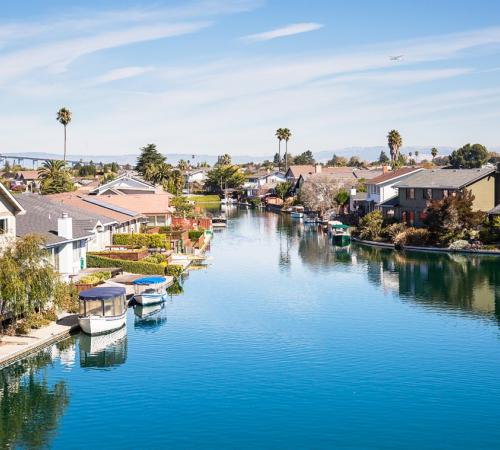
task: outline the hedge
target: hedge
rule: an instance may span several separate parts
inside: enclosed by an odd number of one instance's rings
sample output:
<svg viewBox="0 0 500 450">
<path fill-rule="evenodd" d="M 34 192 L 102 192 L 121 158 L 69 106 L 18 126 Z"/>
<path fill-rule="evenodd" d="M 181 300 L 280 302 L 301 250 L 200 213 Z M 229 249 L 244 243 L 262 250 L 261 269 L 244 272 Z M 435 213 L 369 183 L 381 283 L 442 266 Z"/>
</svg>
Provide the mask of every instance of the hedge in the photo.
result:
<svg viewBox="0 0 500 450">
<path fill-rule="evenodd" d="M 196 203 L 220 203 L 220 199 L 219 195 L 189 195 L 187 200 L 193 201 Z"/>
<path fill-rule="evenodd" d="M 204 233 L 204 231 L 196 230 L 192 230 L 188 232 L 189 236 L 189 239 L 192 241 L 197 241 Z"/>
<path fill-rule="evenodd" d="M 160 248 L 169 249 L 169 242 L 164 234 L 158 234 L 160 233 L 152 234 L 137 233 L 135 234 L 113 234 L 113 245 L 124 245 L 137 247 Z"/>
<path fill-rule="evenodd" d="M 139 274 L 154 275 L 165 275 L 165 265 L 146 262 L 115 259 L 104 257 L 87 253 L 87 267 L 92 268 L 108 268 L 117 267 L 127 272 Z"/>
<path fill-rule="evenodd" d="M 166 265 L 165 263 L 159 264 L 150 262 L 134 261 L 107 258 L 94 254 L 87 253 L 87 267 L 92 268 L 120 268 L 126 272 L 149 275 L 166 275 L 176 277 L 176 278 L 180 276 L 184 270 L 182 266 L 173 264 Z"/>
</svg>

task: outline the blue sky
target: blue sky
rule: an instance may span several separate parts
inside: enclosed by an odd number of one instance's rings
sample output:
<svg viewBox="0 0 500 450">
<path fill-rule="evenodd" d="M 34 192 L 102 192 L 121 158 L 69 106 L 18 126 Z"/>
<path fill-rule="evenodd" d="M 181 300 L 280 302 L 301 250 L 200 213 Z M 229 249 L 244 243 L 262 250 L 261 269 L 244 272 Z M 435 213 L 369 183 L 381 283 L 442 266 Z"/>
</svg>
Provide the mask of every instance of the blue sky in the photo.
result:
<svg viewBox="0 0 500 450">
<path fill-rule="evenodd" d="M 153 141 L 165 153 L 272 155 L 276 147 L 274 130 L 280 126 L 292 129 L 291 152 L 298 153 L 308 149 L 316 152 L 354 146 L 383 145 L 388 129 L 398 128 L 406 145 L 458 146 L 468 142 L 480 142 L 491 147 L 499 146 L 500 88 L 500 2 L 484 1 L 311 1 L 236 0 L 178 1 L 88 1 L 30 0 L 23 2 L 3 1 L 0 30 L 0 151 L 60 151 L 62 131 L 54 117 L 59 106 L 67 106 L 74 112 L 69 131 L 69 154 L 128 154 Z M 400 61 L 390 61 L 390 55 L 404 55 Z"/>
</svg>

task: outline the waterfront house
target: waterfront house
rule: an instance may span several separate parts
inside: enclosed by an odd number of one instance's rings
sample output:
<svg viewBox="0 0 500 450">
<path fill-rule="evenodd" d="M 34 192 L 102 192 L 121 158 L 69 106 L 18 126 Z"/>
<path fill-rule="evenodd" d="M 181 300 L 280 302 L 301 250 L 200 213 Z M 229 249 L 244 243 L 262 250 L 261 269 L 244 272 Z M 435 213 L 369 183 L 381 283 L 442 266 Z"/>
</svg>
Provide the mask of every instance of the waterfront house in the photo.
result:
<svg viewBox="0 0 500 450">
<path fill-rule="evenodd" d="M 425 218 L 425 212 L 430 201 L 439 200 L 445 197 L 458 195 L 466 189 L 475 196 L 473 207 L 474 211 L 490 211 L 496 205 L 495 192 L 495 179 L 497 175 L 495 168 L 483 168 L 479 169 L 441 169 L 423 170 L 411 175 L 395 185 L 399 195 L 379 204 L 385 217 L 394 217 L 398 220 L 412 226 L 422 226 Z"/>
<path fill-rule="evenodd" d="M 380 204 L 398 195 L 398 189 L 394 186 L 399 182 L 424 169 L 417 167 L 405 167 L 394 170 L 388 170 L 388 166 L 384 166 L 381 174 L 365 181 L 366 193 L 357 193 L 355 187 L 351 192 L 351 198 L 350 207 L 351 211 L 357 211 L 362 215 L 370 212 L 378 208 Z"/>
<path fill-rule="evenodd" d="M 40 186 L 39 174 L 37 170 L 22 170 L 16 172 L 14 177 L 11 181 L 11 188 L 14 189 L 33 192 L 38 190 Z"/>
<path fill-rule="evenodd" d="M 45 238 L 45 245 L 50 254 L 50 258 L 55 268 L 61 275 L 65 279 L 85 268 L 87 251 L 95 251 L 102 250 L 111 244 L 112 231 L 117 222 L 109 217 L 92 214 L 71 206 L 58 203 L 40 195 L 27 193 L 18 196 L 19 202 L 27 213 L 18 217 L 16 235 L 20 237 L 30 234 L 37 234 Z"/>
<path fill-rule="evenodd" d="M 16 223 L 19 216 L 25 214 L 25 210 L 17 200 L 8 190 L 4 185 L 0 183 L 0 251 L 13 240 L 16 238 Z"/>
<path fill-rule="evenodd" d="M 163 192 L 162 186 L 156 187 L 140 178 L 129 174 L 124 174 L 111 181 L 103 184 L 90 191 L 90 195 L 94 195 L 98 196 L 105 195 L 107 196 L 112 195 L 120 196 L 125 195 L 151 195 Z"/>
<path fill-rule="evenodd" d="M 274 188 L 278 183 L 287 181 L 285 175 L 281 172 L 277 171 L 273 172 L 269 171 L 259 172 L 248 175 L 246 181 L 243 186 L 247 197 L 253 197 L 262 196 L 274 190 Z"/>
</svg>

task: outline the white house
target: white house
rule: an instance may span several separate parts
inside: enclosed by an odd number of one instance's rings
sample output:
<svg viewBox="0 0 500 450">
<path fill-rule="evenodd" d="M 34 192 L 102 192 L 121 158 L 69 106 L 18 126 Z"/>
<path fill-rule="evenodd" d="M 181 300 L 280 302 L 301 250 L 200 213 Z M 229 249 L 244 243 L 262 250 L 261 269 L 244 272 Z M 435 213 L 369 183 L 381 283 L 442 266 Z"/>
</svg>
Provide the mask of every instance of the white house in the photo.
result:
<svg viewBox="0 0 500 450">
<path fill-rule="evenodd" d="M 261 174 L 256 174 L 249 176 L 243 186 L 245 190 L 248 197 L 254 197 L 265 193 L 266 188 L 273 187 L 278 183 L 287 181 L 284 173 L 278 172 L 270 172 L 268 173 Z"/>
<path fill-rule="evenodd" d="M 163 188 L 158 188 L 151 184 L 137 177 L 128 174 L 124 174 L 109 182 L 105 183 L 90 191 L 90 195 L 125 195 L 148 194 L 155 194 L 159 192 L 163 192 Z"/>
<path fill-rule="evenodd" d="M 8 190 L 4 185 L 0 183 L 0 253 L 4 247 L 16 237 L 16 226 L 17 216 L 25 214 L 25 210 L 12 194 Z"/>
</svg>

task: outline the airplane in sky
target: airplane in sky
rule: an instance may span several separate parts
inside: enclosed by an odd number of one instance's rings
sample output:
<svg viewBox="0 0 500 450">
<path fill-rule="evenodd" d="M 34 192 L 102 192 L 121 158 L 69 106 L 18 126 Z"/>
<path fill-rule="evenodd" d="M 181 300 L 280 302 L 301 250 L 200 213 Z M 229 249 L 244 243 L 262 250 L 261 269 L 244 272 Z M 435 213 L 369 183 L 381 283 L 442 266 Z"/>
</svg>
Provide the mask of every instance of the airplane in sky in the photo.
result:
<svg viewBox="0 0 500 450">
<path fill-rule="evenodd" d="M 394 56 L 389 56 L 389 59 L 392 61 L 400 61 L 402 60 L 404 55 L 396 55 Z"/>
</svg>

